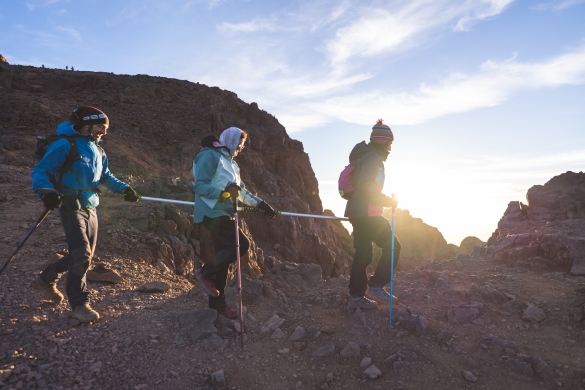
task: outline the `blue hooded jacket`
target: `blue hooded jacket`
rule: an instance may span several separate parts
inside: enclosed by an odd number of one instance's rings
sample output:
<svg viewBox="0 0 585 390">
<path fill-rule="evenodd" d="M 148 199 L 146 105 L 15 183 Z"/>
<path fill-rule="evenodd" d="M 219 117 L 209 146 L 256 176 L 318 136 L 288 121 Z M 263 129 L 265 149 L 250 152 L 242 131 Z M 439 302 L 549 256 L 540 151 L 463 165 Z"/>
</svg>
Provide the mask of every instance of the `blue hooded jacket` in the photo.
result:
<svg viewBox="0 0 585 390">
<path fill-rule="evenodd" d="M 193 165 L 195 198 L 194 211 L 194 223 L 201 223 L 206 215 L 209 218 L 216 218 L 222 216 L 234 216 L 232 199 L 221 202 L 219 200 L 222 191 L 230 184 L 234 183 L 240 186 L 241 190 L 239 200 L 248 205 L 253 206 L 257 206 L 263 201 L 246 190 L 244 184 L 241 180 L 239 167 L 235 161 L 230 155 L 229 149 L 225 147 L 216 148 L 214 147 L 204 147 L 198 155 L 194 158 Z"/>
<path fill-rule="evenodd" d="M 56 132 L 58 135 L 73 136 L 77 146 L 79 155 L 68 172 L 63 173 L 60 188 L 55 188 L 60 176 L 60 168 L 64 163 L 71 148 L 68 139 L 60 139 L 50 144 L 44 156 L 33 169 L 31 174 L 33 190 L 39 197 L 43 194 L 38 190 L 49 189 L 54 189 L 69 197 L 77 197 L 83 209 L 96 208 L 99 203 L 99 195 L 96 191 L 99 184 L 103 184 L 112 192 L 120 194 L 129 186 L 115 177 L 108 168 L 108 160 L 105 152 L 101 151 L 95 140 L 90 135 L 82 135 L 73 128 L 73 124 L 69 122 L 64 122 L 58 125 Z"/>
</svg>

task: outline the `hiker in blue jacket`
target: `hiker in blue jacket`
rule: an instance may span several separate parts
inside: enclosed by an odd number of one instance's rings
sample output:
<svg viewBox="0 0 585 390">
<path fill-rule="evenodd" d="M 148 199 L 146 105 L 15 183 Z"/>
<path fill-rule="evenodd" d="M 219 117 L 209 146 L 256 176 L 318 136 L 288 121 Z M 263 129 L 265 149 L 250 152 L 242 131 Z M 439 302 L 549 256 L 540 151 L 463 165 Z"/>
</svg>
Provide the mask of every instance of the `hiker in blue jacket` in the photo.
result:
<svg viewBox="0 0 585 390">
<path fill-rule="evenodd" d="M 50 265 L 34 280 L 33 287 L 38 290 L 49 300 L 59 303 L 63 300 L 63 296 L 56 287 L 56 282 L 62 273 L 67 272 L 66 291 L 69 303 L 72 308 L 72 316 L 82 322 L 91 322 L 99 319 L 99 314 L 89 306 L 89 292 L 86 282 L 86 273 L 93 257 L 97 240 L 98 224 L 96 209 L 99 203 L 99 185 L 103 184 L 112 192 L 124 195 L 125 201 L 136 202 L 141 198 L 129 185 L 117 179 L 108 168 L 108 160 L 104 151 L 98 144 L 107 133 L 109 119 L 101 110 L 87 105 L 74 110 L 68 122 L 59 123 L 56 131 L 58 135 L 63 136 L 50 144 L 43 157 L 34 168 L 31 175 L 33 191 L 40 197 L 47 209 L 51 210 L 58 209 L 68 245 L 68 254 Z M 72 152 L 77 155 L 69 169 L 65 170 L 64 165 Z"/>
<path fill-rule="evenodd" d="M 246 190 L 244 184 L 241 180 L 239 167 L 234 159 L 243 149 L 248 134 L 237 127 L 230 127 L 222 132 L 219 139 L 214 136 L 208 136 L 202 139 L 201 144 L 203 148 L 193 160 L 194 188 L 195 193 L 194 216 L 194 223 L 200 223 L 210 232 L 214 247 L 214 258 L 205 264 L 202 269 L 196 270 L 194 275 L 209 296 L 209 308 L 215 309 L 218 313 L 229 318 L 237 317 L 238 313 L 237 309 L 227 306 L 225 299 L 225 288 L 227 280 L 229 265 L 236 261 L 236 246 L 233 202 L 234 198 L 248 205 L 256 207 L 263 211 L 265 216 L 273 218 L 277 213 L 269 204 Z M 249 249 L 250 243 L 245 234 L 239 229 L 240 256 L 246 255 Z"/>
<path fill-rule="evenodd" d="M 385 178 L 385 172 L 384 163 L 389 155 L 394 138 L 391 130 L 380 118 L 372 129 L 369 144 L 363 141 L 355 146 L 349 156 L 350 164 L 356 164 L 351 176 L 354 190 L 347 203 L 345 213 L 353 227 L 354 244 L 355 252 L 351 270 L 349 286 L 350 298 L 349 305 L 354 308 L 377 308 L 377 301 L 389 302 L 390 295 L 383 287 L 389 283 L 390 269 L 392 236 L 391 227 L 387 219 L 382 216 L 384 207 L 397 208 L 397 199 L 382 194 Z M 368 279 L 366 271 L 367 267 L 372 261 L 373 252 L 372 247 L 373 242 L 383 250 L 374 274 Z M 399 241 L 395 238 L 394 263 L 395 267 L 398 260 L 401 247 Z"/>
</svg>

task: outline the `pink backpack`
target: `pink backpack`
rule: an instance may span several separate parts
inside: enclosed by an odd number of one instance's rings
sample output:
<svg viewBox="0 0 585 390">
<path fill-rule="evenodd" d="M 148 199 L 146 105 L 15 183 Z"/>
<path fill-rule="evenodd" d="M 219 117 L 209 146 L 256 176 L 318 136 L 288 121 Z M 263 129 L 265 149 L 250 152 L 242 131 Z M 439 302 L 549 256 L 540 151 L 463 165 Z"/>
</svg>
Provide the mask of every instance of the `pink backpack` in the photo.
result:
<svg viewBox="0 0 585 390">
<path fill-rule="evenodd" d="M 347 200 L 349 200 L 355 188 L 354 189 L 352 174 L 354 169 L 356 165 L 357 160 L 353 161 L 343 169 L 339 177 L 338 182 L 338 190 L 341 197 Z"/>
</svg>

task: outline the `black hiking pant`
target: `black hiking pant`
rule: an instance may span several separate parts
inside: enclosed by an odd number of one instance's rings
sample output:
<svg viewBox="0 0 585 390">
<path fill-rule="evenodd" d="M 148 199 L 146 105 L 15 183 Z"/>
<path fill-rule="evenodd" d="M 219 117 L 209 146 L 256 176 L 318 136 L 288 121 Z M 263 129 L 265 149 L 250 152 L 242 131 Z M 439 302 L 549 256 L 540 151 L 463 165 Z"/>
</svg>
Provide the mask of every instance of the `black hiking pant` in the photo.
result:
<svg viewBox="0 0 585 390">
<path fill-rule="evenodd" d="M 72 210 L 64 206 L 59 209 L 59 213 L 63 228 L 65 232 L 68 249 L 68 254 L 50 265 L 41 273 L 41 278 L 48 283 L 54 283 L 58 280 L 62 273 L 67 272 L 66 289 L 67 298 L 72 308 L 82 305 L 89 301 L 89 290 L 87 289 L 86 274 L 91 262 L 96 247 L 98 228 L 98 224 L 97 213 L 95 208 L 88 209 Z"/>
<path fill-rule="evenodd" d="M 390 277 L 390 271 L 392 236 L 390 221 L 380 215 L 379 217 L 366 217 L 350 218 L 350 222 L 353 227 L 354 243 L 355 253 L 351 269 L 349 287 L 350 294 L 353 296 L 364 296 L 368 287 L 382 287 L 389 283 Z M 372 262 L 373 250 L 372 243 L 374 243 L 383 250 L 375 272 L 373 276 L 368 280 L 366 272 L 367 266 Z M 394 247 L 394 268 L 395 268 L 399 258 L 401 246 L 397 238 L 395 236 Z"/>
<path fill-rule="evenodd" d="M 210 233 L 212 238 L 214 249 L 214 258 L 203 266 L 202 271 L 202 275 L 206 278 L 212 280 L 221 294 L 217 297 L 209 296 L 209 308 L 218 309 L 226 306 L 225 295 L 225 288 L 227 281 L 227 277 L 230 264 L 237 260 L 236 255 L 235 224 L 234 220 L 227 216 L 222 216 L 217 218 L 212 218 L 204 217 L 202 224 Z M 250 245 L 248 237 L 238 227 L 240 250 L 240 256 L 245 256 L 248 252 Z"/>
</svg>

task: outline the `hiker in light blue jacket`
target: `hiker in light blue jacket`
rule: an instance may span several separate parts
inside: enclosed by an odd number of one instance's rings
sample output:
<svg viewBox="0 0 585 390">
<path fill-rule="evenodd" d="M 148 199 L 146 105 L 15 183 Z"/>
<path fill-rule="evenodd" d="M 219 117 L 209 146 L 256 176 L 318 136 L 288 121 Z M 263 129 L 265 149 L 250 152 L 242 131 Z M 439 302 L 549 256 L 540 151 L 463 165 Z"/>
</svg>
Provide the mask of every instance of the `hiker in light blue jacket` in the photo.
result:
<svg viewBox="0 0 585 390">
<path fill-rule="evenodd" d="M 48 145 L 43 157 L 35 166 L 31 174 L 33 191 L 39 196 L 48 210 L 58 209 L 68 246 L 68 254 L 50 265 L 34 280 L 33 287 L 41 292 L 46 299 L 59 303 L 63 300 L 63 296 L 56 287 L 56 283 L 61 274 L 67 272 L 66 292 L 72 311 L 72 316 L 82 322 L 91 322 L 99 319 L 99 314 L 89 306 L 89 293 L 86 282 L 86 273 L 90 265 L 97 241 L 98 223 L 96 208 L 99 203 L 99 185 L 103 184 L 112 192 L 124 195 L 126 201 L 135 202 L 140 199 L 139 195 L 127 184 L 117 179 L 108 169 L 108 160 L 102 148 L 98 144 L 107 133 L 109 119 L 100 109 L 84 105 L 73 112 L 68 122 L 61 123 L 57 128 L 57 135 L 62 136 Z"/>
<path fill-rule="evenodd" d="M 272 218 L 276 215 L 276 211 L 266 202 L 246 190 L 244 184 L 241 180 L 239 167 L 234 159 L 243 149 L 248 134 L 237 127 L 230 127 L 222 132 L 219 139 L 214 136 L 208 136 L 202 139 L 201 144 L 203 148 L 193 160 L 194 188 L 195 193 L 194 222 L 202 224 L 211 234 L 214 247 L 214 258 L 204 265 L 202 269 L 195 271 L 195 276 L 209 296 L 209 307 L 216 310 L 220 314 L 230 318 L 237 317 L 238 313 L 237 309 L 227 306 L 225 299 L 225 288 L 229 265 L 236 261 L 235 225 L 233 218 L 234 214 L 232 198 L 236 198 L 247 205 L 257 207 L 264 212 L 264 216 Z M 240 257 L 246 255 L 250 245 L 249 240 L 239 228 Z"/>
</svg>

